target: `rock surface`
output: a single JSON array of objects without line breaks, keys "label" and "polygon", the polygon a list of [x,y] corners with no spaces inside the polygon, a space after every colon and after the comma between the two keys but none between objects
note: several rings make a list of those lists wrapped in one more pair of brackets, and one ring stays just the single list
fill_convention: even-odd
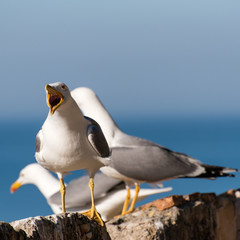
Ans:
[{"label": "rock surface", "polygon": [[26,238],[26,233],[24,231],[20,230],[21,231],[17,231],[8,223],[4,222],[0,222],[0,239],[3,240],[25,240]]},{"label": "rock surface", "polygon": [[173,196],[155,201],[138,208],[134,213],[112,220],[107,223],[107,229],[112,240],[118,239],[139,240],[157,239],[162,240],[214,240],[233,240],[240,239],[240,199],[235,197],[235,191],[230,192],[217,196],[211,193],[207,194],[203,194],[197,193],[185,196]]},{"label": "rock surface", "polygon": [[67,213],[65,214],[52,215],[45,217],[39,217],[29,218],[13,222],[7,225],[11,227],[7,226],[11,232],[9,233],[16,238],[6,238],[0,231],[0,239],[19,239],[50,240],[111,240],[107,232],[105,227],[102,227],[95,222],[80,214],[76,213]]},{"label": "rock surface", "polygon": [[212,193],[203,194],[197,193],[184,196],[172,196],[154,201],[139,208],[133,213],[113,219],[107,223],[104,227],[99,226],[97,223],[78,213],[70,213],[23,219],[12,223],[0,222],[0,240],[26,240],[24,239],[49,240],[86,240],[91,239],[98,240],[122,240],[146,240],[150,239],[167,240],[240,240],[240,204],[239,191],[232,190],[218,196]]}]

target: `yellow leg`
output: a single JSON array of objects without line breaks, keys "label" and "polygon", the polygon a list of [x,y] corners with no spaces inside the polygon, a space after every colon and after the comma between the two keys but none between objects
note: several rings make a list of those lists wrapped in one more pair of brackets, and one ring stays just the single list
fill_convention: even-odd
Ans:
[{"label": "yellow leg", "polygon": [[91,201],[92,205],[91,210],[91,216],[89,217],[93,218],[94,216],[95,205],[94,200],[94,192],[93,194],[94,187],[94,183],[93,178],[90,178],[89,182],[89,186],[91,194]]},{"label": "yellow leg", "polygon": [[127,190],[126,200],[125,198],[125,200],[122,211],[121,215],[125,215],[126,214],[130,199],[130,195],[131,197],[130,193],[130,189],[128,186],[126,190]]},{"label": "yellow leg", "polygon": [[93,188],[94,190],[94,183],[93,178],[90,178],[89,182],[89,186],[91,194],[91,198],[92,206],[90,210],[86,212],[82,213],[83,215],[87,216],[92,219],[96,221],[102,226],[103,226],[103,221],[97,211],[95,206],[94,199]]},{"label": "yellow leg", "polygon": [[66,212],[65,205],[65,195],[66,191],[64,182],[63,178],[60,178],[60,190],[62,201],[62,213],[65,213]]},{"label": "yellow leg", "polygon": [[132,201],[131,205],[129,209],[126,213],[127,214],[133,212],[135,210],[135,206],[138,196],[139,190],[140,192],[140,188],[139,184],[136,184],[135,189],[135,195]]}]

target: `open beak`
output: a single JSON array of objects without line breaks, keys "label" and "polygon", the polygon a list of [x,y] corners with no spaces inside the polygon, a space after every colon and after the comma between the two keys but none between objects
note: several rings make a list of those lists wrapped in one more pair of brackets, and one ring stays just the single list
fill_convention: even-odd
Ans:
[{"label": "open beak", "polygon": [[47,92],[47,103],[50,109],[51,114],[55,114],[54,113],[56,110],[61,104],[64,100],[64,96],[58,91],[49,85],[46,85],[45,88]]},{"label": "open beak", "polygon": [[20,188],[22,184],[19,182],[17,181],[15,182],[11,185],[10,192],[13,193],[18,190],[19,186]]}]

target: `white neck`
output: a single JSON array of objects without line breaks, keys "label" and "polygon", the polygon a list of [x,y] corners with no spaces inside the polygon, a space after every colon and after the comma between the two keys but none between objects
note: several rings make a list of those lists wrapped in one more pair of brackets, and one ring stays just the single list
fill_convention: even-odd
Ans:
[{"label": "white neck", "polygon": [[45,169],[43,167],[35,176],[33,183],[34,184],[38,187],[39,191],[43,194],[46,199],[47,199],[55,193],[60,190],[60,184],[57,178],[56,178],[49,172]]},{"label": "white neck", "polygon": [[[61,105],[52,115],[49,111],[49,119],[54,119],[54,121],[58,120],[58,122],[61,121],[66,123],[70,126],[73,124],[77,123],[75,122],[80,122],[85,121],[82,113],[80,109],[75,101],[71,96],[64,104],[65,105]],[[70,117],[70,116],[74,116],[75,117]]]},{"label": "white neck", "polygon": [[52,144],[53,139],[57,137],[60,138],[65,138],[66,142],[67,141],[66,136],[68,136],[68,133],[71,132],[75,134],[79,134],[76,131],[76,127],[79,126],[78,130],[83,131],[87,125],[88,123],[84,117],[80,109],[72,97],[68,99],[68,101],[63,105],[61,105],[52,115],[49,111],[49,114],[42,128],[43,132],[44,132],[44,136],[48,135],[48,138],[44,139],[45,141],[49,141],[50,144]]},{"label": "white neck", "polygon": [[116,135],[121,133],[121,131],[111,116],[103,105],[99,98],[95,95],[96,96],[91,96],[91,98],[87,98],[86,100],[82,101],[83,100],[79,98],[77,90],[76,92],[71,92],[72,95],[75,100],[79,106],[84,115],[93,119],[99,124],[103,132],[110,147],[112,147],[114,143],[113,142],[113,141],[116,136]]}]

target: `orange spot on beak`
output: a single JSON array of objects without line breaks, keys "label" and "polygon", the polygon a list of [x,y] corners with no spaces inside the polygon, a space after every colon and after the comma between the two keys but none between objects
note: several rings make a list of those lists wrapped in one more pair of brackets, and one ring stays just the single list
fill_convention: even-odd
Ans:
[{"label": "orange spot on beak", "polygon": [[16,181],[17,182],[15,182],[11,185],[10,192],[13,193],[18,190],[19,187],[21,187],[21,183]]}]

